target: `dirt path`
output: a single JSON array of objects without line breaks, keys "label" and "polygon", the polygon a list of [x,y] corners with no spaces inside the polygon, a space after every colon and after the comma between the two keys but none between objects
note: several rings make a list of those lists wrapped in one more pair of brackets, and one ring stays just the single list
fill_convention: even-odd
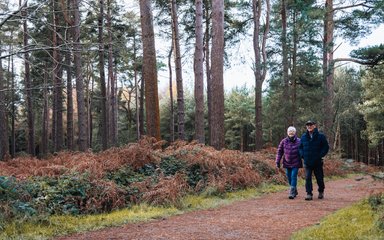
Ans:
[{"label": "dirt path", "polygon": [[373,193],[384,192],[384,181],[375,181],[369,176],[326,182],[325,199],[319,200],[315,194],[313,201],[304,201],[305,191],[304,187],[299,188],[299,196],[293,200],[287,199],[287,192],[281,192],[267,195],[256,199],[237,202],[217,209],[197,211],[160,220],[156,220],[146,223],[128,224],[121,227],[117,227],[59,238],[60,240],[89,239],[99,240],[104,239],[147,239],[162,239],[166,240],[173,239],[221,239],[288,239],[293,232],[308,226],[316,224],[325,216],[330,214],[339,209],[347,206]]}]

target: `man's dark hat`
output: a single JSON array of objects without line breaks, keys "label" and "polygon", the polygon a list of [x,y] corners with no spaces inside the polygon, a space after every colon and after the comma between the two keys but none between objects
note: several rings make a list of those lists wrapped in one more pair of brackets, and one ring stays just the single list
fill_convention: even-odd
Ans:
[{"label": "man's dark hat", "polygon": [[312,125],[316,124],[316,122],[312,120],[308,120],[305,124],[306,125]]}]

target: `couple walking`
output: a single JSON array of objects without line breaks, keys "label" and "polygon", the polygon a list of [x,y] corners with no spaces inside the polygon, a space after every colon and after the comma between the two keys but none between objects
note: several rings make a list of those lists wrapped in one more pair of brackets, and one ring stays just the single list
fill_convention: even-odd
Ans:
[{"label": "couple walking", "polygon": [[280,163],[282,159],[283,168],[286,168],[286,173],[290,187],[289,196],[290,199],[294,199],[298,195],[297,188],[297,181],[298,169],[303,167],[302,160],[304,158],[306,195],[305,200],[313,200],[313,194],[312,173],[314,173],[317,182],[319,195],[318,196],[319,199],[323,199],[325,186],[324,184],[323,161],[323,157],[328,153],[329,147],[327,140],[324,134],[320,133],[317,128],[316,122],[310,120],[306,122],[306,127],[307,131],[300,138],[296,135],[296,131],[295,127],[291,126],[287,129],[287,137],[282,140],[281,141],[278,147],[276,159],[276,165],[279,169],[281,165]]}]

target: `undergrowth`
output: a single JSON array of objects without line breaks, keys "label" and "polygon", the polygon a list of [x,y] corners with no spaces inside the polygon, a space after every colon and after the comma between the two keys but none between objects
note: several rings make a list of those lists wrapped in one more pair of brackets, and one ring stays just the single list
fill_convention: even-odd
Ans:
[{"label": "undergrowth", "polygon": [[76,216],[67,215],[63,216],[57,216],[53,215],[48,217],[24,221],[20,220],[7,224],[3,227],[3,231],[0,235],[0,239],[40,239],[48,239],[57,236],[88,231],[95,230],[107,227],[118,226],[129,223],[148,221],[153,219],[162,218],[184,213],[189,211],[214,208],[229,204],[235,201],[255,198],[265,193],[280,191],[287,188],[283,185],[277,185],[263,184],[256,188],[251,188],[218,195],[203,194],[199,195],[188,195],[182,198],[177,206],[171,205],[167,206],[157,207],[146,204],[135,205],[130,208],[113,211],[110,213],[90,215]]},{"label": "undergrowth", "polygon": [[[265,184],[286,185],[286,177],[283,170],[276,171],[274,160],[276,152],[275,148],[265,149],[256,153],[244,153],[232,150],[225,150],[218,151],[211,147],[195,142],[176,141],[168,146],[165,142],[146,137],[137,143],[132,143],[122,147],[109,149],[101,153],[83,152],[61,152],[51,158],[42,160],[33,158],[23,157],[0,163],[0,232],[11,225],[5,225],[10,222],[20,225],[51,223],[52,216],[66,216],[66,218],[80,218],[91,215],[106,214],[122,209],[129,209],[135,206],[145,204],[156,207],[164,207],[175,206],[180,210],[187,208],[200,208],[198,202],[203,202],[202,206],[211,206],[208,202],[212,201],[213,205],[228,201],[233,191],[237,197],[242,190],[245,198],[250,194],[247,189],[262,188]],[[351,172],[340,159],[334,158],[325,160],[324,169],[326,176],[342,176]],[[188,203],[188,196],[193,196],[195,202]],[[353,166],[354,171],[359,170],[358,166]],[[300,171],[301,179],[304,171]],[[363,171],[369,171],[368,167]]]}]

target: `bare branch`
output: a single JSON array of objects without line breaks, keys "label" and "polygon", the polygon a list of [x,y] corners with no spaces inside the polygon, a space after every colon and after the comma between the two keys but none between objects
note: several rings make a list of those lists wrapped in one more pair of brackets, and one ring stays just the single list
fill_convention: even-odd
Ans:
[{"label": "bare branch", "polygon": [[24,1],[18,9],[14,11],[10,14],[4,19],[2,19],[4,20],[0,22],[0,30],[2,26],[10,19],[23,9],[27,4],[27,0],[24,0]]},{"label": "bare branch", "polygon": [[363,65],[371,66],[377,64],[377,63],[371,61],[367,61],[351,58],[336,58],[338,59],[334,59],[335,64],[337,62],[352,62]]},{"label": "bare branch", "polygon": [[365,2],[362,2],[358,4],[354,4],[340,7],[335,8],[334,7],[332,11],[336,11],[343,10],[351,8],[353,8],[361,6],[369,8],[373,8],[373,6],[367,5],[367,1],[363,1]]}]

